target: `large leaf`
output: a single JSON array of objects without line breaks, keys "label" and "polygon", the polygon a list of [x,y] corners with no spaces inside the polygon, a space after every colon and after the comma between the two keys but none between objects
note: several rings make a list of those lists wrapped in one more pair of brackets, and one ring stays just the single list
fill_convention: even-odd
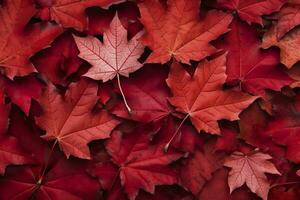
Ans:
[{"label": "large leaf", "polygon": [[181,62],[185,63],[189,63],[190,60],[200,60],[213,53],[215,49],[209,42],[218,38],[219,36],[228,31],[228,26],[232,19],[231,15],[218,11],[213,10],[208,12],[203,18],[199,18],[199,0],[169,0],[167,9],[164,8],[162,4],[155,0],[148,0],[138,4],[141,12],[141,20],[145,28],[146,32],[142,39],[143,43],[150,48],[153,52],[147,60],[147,62],[156,63],[166,63],[172,57]]},{"label": "large leaf", "polygon": [[96,38],[91,36],[84,38],[74,36],[77,45],[80,52],[79,57],[89,62],[93,67],[83,76],[89,77],[96,80],[103,80],[103,82],[113,79],[117,75],[122,75],[128,77],[130,73],[135,71],[143,66],[136,60],[140,57],[144,50],[144,46],[138,41],[140,34],[136,34],[128,43],[127,38],[127,31],[122,25],[119,19],[117,13],[109,26],[111,27],[104,33],[103,38],[104,43],[103,44]]},{"label": "large leaf", "polygon": [[36,118],[37,124],[46,131],[46,135],[42,137],[48,140],[56,140],[68,158],[71,155],[82,158],[90,159],[90,153],[87,144],[93,140],[107,138],[109,137],[110,133],[119,122],[115,119],[104,110],[96,111],[92,111],[98,99],[97,96],[97,86],[93,81],[83,80],[75,84],[72,84],[66,93],[64,97],[58,94],[54,86],[49,85],[47,89],[39,100],[39,103],[43,106],[44,112],[42,116]]},{"label": "large leaf", "polygon": [[238,114],[244,109],[250,105],[256,98],[242,93],[229,90],[223,90],[222,87],[226,79],[225,69],[226,55],[223,55],[213,60],[201,62],[196,69],[192,77],[181,65],[175,62],[172,64],[170,73],[167,82],[168,85],[171,89],[173,96],[169,100],[172,105],[175,106],[177,111],[188,114],[186,116],[190,117],[193,124],[200,133],[201,130],[213,134],[220,134],[220,131],[217,120],[225,119],[233,121],[239,119]]},{"label": "large leaf", "polygon": [[163,150],[163,145],[157,144],[150,144],[149,138],[151,137],[151,134],[142,128],[136,130],[133,132],[128,134],[124,134],[118,131],[114,132],[111,137],[106,146],[108,153],[112,156],[113,162],[119,166],[120,179],[123,186],[130,199],[135,199],[140,188],[150,193],[154,193],[155,185],[170,185],[178,182],[175,172],[168,165],[182,156],[182,154],[170,151],[166,154]]}]

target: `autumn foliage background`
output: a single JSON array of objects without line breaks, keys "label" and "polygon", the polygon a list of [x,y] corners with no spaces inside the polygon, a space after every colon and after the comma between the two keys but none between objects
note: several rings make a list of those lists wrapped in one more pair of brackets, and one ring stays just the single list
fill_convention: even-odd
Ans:
[{"label": "autumn foliage background", "polygon": [[300,64],[300,0],[138,0],[134,1],[116,0],[0,0],[0,200],[50,199],[57,200],[103,199],[108,200],[248,200],[252,199],[277,200],[300,200]]}]

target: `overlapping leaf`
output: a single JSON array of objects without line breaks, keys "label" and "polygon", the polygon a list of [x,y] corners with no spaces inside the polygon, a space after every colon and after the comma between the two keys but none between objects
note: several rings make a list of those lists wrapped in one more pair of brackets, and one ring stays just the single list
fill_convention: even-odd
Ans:
[{"label": "overlapping leaf", "polygon": [[272,50],[262,51],[260,48],[260,42],[256,35],[256,31],[246,24],[238,20],[234,20],[230,26],[231,30],[226,36],[224,41],[219,41],[218,46],[219,48],[223,48],[228,51],[226,71],[228,76],[227,81],[229,84],[238,85],[239,89],[254,95],[265,96],[265,89],[280,90],[284,85],[289,85],[292,81],[279,65],[279,55],[277,51],[273,49]]},{"label": "overlapping leaf", "polygon": [[237,188],[242,186],[245,182],[248,187],[249,187],[251,191],[255,193],[263,199],[267,200],[269,188],[269,184],[267,178],[264,173],[276,174],[280,175],[280,174],[273,164],[269,160],[273,158],[267,154],[259,153],[261,152],[255,153],[251,155],[245,155],[240,152],[234,152],[231,156],[226,159],[224,165],[231,168],[231,171],[229,172],[228,183],[230,188],[230,192]]},{"label": "overlapping leaf", "polygon": [[26,28],[25,27],[29,21],[36,11],[34,6],[31,0],[14,0],[10,1],[4,0],[5,5],[0,7],[0,13],[1,17],[0,22],[0,67],[3,67],[7,76],[12,77],[16,75],[23,76],[35,71],[32,65],[29,61],[30,56],[31,56],[35,53],[49,44],[62,30],[60,27],[50,24],[45,24],[43,25],[38,23]]},{"label": "overlapping leaf", "polygon": [[128,77],[130,73],[135,71],[143,66],[136,60],[140,57],[144,50],[144,46],[138,41],[141,33],[135,35],[128,43],[127,38],[127,33],[120,21],[117,14],[116,14],[110,25],[110,28],[104,34],[103,39],[104,43],[103,44],[96,38],[91,36],[84,38],[74,36],[77,45],[80,52],[79,57],[89,62],[93,67],[83,76],[89,77],[96,80],[101,80],[104,82],[112,79],[116,76],[122,75]]},{"label": "overlapping leaf", "polygon": [[198,61],[213,53],[215,49],[209,42],[218,38],[219,36],[228,31],[228,26],[232,19],[231,15],[215,10],[210,11],[202,18],[199,17],[199,0],[170,0],[167,4],[168,8],[166,10],[162,4],[155,0],[149,0],[139,4],[139,6],[141,13],[141,20],[145,28],[145,34],[142,38],[142,42],[152,50],[152,54],[148,57],[147,62],[152,63],[165,63],[173,57],[178,61],[185,63],[189,63],[191,59]]},{"label": "overlapping leaf", "polygon": [[167,80],[167,84],[171,89],[173,96],[169,100],[172,105],[175,106],[177,111],[184,113],[190,118],[193,124],[200,133],[201,130],[213,134],[220,134],[220,130],[218,126],[217,120],[225,119],[233,121],[239,119],[238,114],[244,109],[250,105],[256,98],[242,93],[229,90],[223,90],[222,87],[226,79],[225,69],[226,55],[223,55],[210,61],[204,61],[198,65],[192,77],[181,65],[175,62],[172,64],[169,76]]},{"label": "overlapping leaf", "polygon": [[36,121],[39,126],[46,131],[46,135],[42,137],[48,140],[56,140],[68,158],[71,155],[82,158],[90,159],[90,153],[87,144],[93,140],[107,138],[109,137],[110,133],[118,123],[106,110],[96,111],[92,111],[97,102],[97,86],[95,83],[88,80],[83,80],[75,84],[72,84],[64,97],[58,94],[54,86],[49,85],[43,94],[39,101],[44,111],[43,115],[36,118]]}]

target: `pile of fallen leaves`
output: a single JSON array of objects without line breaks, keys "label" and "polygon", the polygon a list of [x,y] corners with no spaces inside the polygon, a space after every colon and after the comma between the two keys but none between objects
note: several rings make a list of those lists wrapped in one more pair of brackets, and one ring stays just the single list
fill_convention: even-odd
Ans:
[{"label": "pile of fallen leaves", "polygon": [[300,0],[77,0],[0,0],[0,200],[7,200],[156,200],[300,200]]}]

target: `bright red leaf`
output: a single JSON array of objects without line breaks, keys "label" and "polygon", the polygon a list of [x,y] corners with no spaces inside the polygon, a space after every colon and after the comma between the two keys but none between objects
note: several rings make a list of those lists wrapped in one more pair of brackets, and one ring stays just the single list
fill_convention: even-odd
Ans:
[{"label": "bright red leaf", "polygon": [[188,64],[192,59],[198,61],[215,52],[215,49],[209,42],[216,39],[221,35],[228,31],[228,26],[232,19],[231,15],[215,10],[210,11],[202,18],[199,17],[199,3],[202,1],[194,0],[169,0],[167,4],[167,9],[164,8],[162,4],[155,0],[148,0],[138,4],[141,12],[141,20],[145,28],[145,34],[142,38],[142,42],[153,51],[146,61],[150,63],[165,63],[173,57],[178,61]]},{"label": "bright red leaf", "polygon": [[238,120],[238,116],[240,112],[251,104],[256,98],[247,95],[240,92],[236,92],[231,90],[223,90],[222,87],[227,77],[226,76],[225,71],[226,55],[223,55],[210,61],[204,61],[199,64],[196,69],[192,77],[181,65],[175,62],[172,64],[170,73],[167,82],[168,85],[171,89],[173,96],[169,100],[172,105],[175,106],[177,111],[188,114],[186,116],[190,118],[193,124],[199,132],[202,130],[208,133],[215,134],[220,134],[220,130],[217,121],[223,119],[227,119],[231,121]]},{"label": "bright red leaf", "polygon": [[60,146],[68,158],[71,155],[82,158],[90,159],[90,153],[87,144],[93,140],[108,138],[111,132],[118,123],[106,110],[97,111],[93,111],[98,99],[97,96],[97,85],[93,82],[89,80],[83,80],[79,82],[72,84],[64,96],[58,94],[54,86],[49,85],[43,94],[39,101],[44,111],[42,115],[36,118],[36,121],[39,126],[46,131],[46,135],[42,137],[47,140],[54,140],[59,143]]},{"label": "bright red leaf", "polygon": [[179,159],[183,155],[172,151],[165,153],[163,150],[163,145],[155,144],[151,144],[149,139],[153,136],[142,128],[128,134],[125,134],[118,131],[114,132],[111,137],[106,146],[108,153],[112,156],[113,162],[119,166],[120,179],[123,186],[130,199],[135,199],[140,188],[150,193],[154,193],[155,185],[159,185],[166,184],[170,185],[178,182],[175,172],[167,165]]}]

